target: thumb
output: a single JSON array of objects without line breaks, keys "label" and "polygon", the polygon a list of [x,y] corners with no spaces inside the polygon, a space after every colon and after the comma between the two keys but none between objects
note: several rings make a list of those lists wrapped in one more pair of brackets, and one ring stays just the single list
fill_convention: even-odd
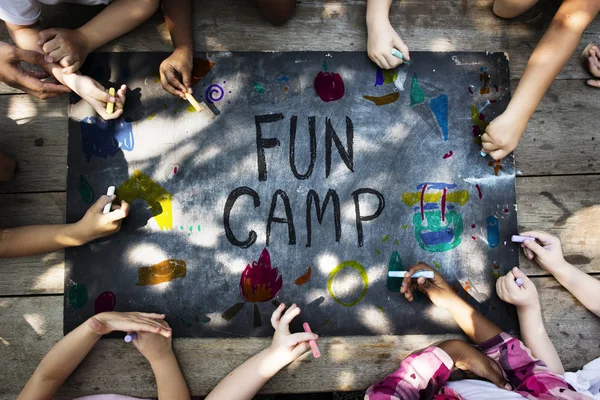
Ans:
[{"label": "thumb", "polygon": [[598,88],[600,88],[600,78],[599,80],[595,80],[591,79],[589,80],[587,80],[587,84],[590,86]]},{"label": "thumb", "polygon": [[108,204],[114,200],[116,196],[112,195],[113,196],[102,195],[90,208],[90,210],[97,213],[98,212],[102,212],[106,204]]},{"label": "thumb", "polygon": [[39,36],[38,45],[43,46],[43,44],[55,37],[57,33],[56,29],[47,29],[39,32],[38,36],[38,38]]},{"label": "thumb", "polygon": [[39,52],[27,50],[16,48],[12,61],[21,61],[26,62],[32,64],[43,65],[48,64],[53,62],[52,57]]},{"label": "thumb", "polygon": [[513,275],[515,279],[520,278],[527,278],[527,275],[522,272],[518,267],[513,267],[512,272]]},{"label": "thumb", "polygon": [[393,38],[393,47],[401,51],[404,59],[406,60],[410,60],[410,56],[408,47],[406,45],[402,40],[398,34],[396,33]]},{"label": "thumb", "polygon": [[121,207],[110,212],[110,213],[106,214],[106,216],[109,222],[115,222],[123,219],[126,218],[129,212],[129,204],[124,201],[122,201]]},{"label": "thumb", "polygon": [[523,243],[525,247],[534,253],[534,254],[539,256],[544,250],[544,248],[538,244],[535,240],[528,239],[523,242]]}]

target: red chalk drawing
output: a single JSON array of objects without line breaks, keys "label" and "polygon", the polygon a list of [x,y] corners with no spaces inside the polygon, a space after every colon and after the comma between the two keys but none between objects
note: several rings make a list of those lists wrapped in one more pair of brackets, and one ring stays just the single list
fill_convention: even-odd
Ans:
[{"label": "red chalk drawing", "polygon": [[345,89],[342,77],[338,73],[323,72],[319,72],[315,78],[314,83],[314,87],[317,94],[324,102],[329,102],[339,100],[344,96]]},{"label": "red chalk drawing", "polygon": [[443,159],[447,159],[451,157],[452,157],[453,153],[453,151],[449,151],[448,153],[444,154]]},{"label": "red chalk drawing", "polygon": [[476,240],[476,237],[474,236],[471,237],[473,238],[471,239]]},{"label": "red chalk drawing", "polygon": [[98,314],[104,312],[109,312],[114,311],[115,306],[116,302],[116,297],[114,293],[110,291],[106,291],[100,294],[99,294],[95,301],[94,308],[94,314]]},{"label": "red chalk drawing", "polygon": [[478,192],[478,195],[479,199],[483,199],[481,198],[483,197],[481,189],[479,185],[480,184],[476,184],[476,188]]},{"label": "red chalk drawing", "polygon": [[173,172],[175,175],[177,173],[178,169],[177,167],[174,167]]},{"label": "red chalk drawing", "polygon": [[281,289],[283,284],[282,277],[279,273],[277,268],[272,268],[271,265],[270,255],[267,249],[264,248],[259,258],[258,262],[253,261],[251,266],[249,263],[243,272],[240,279],[240,293],[243,299],[248,302],[264,302],[273,299]]},{"label": "red chalk drawing", "polygon": [[472,224],[471,226],[474,230],[476,228],[476,224]]}]

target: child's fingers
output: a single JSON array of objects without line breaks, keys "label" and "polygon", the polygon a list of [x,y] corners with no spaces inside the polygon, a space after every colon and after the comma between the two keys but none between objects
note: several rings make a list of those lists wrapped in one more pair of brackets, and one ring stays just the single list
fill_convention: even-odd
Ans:
[{"label": "child's fingers", "polygon": [[289,329],[289,325],[296,316],[300,314],[300,308],[293,304],[283,315],[280,320],[279,329],[282,334],[289,335],[290,333]]},{"label": "child's fingers", "polygon": [[167,316],[164,314],[152,313],[138,312],[138,314],[139,316],[148,318],[160,320],[165,320],[163,319]]},{"label": "child's fingers", "polygon": [[166,71],[165,76],[169,85],[182,93],[181,94],[182,96],[185,91],[185,87],[183,85],[176,76],[173,70],[170,70]]},{"label": "child's fingers", "polygon": [[410,56],[408,47],[405,44],[402,40],[399,35],[396,34],[393,38],[393,45],[396,49],[400,50],[405,60],[410,60]]},{"label": "child's fingers", "polygon": [[591,79],[586,81],[586,83],[590,86],[598,88],[600,88],[600,80],[593,80]]},{"label": "child's fingers", "polygon": [[317,340],[319,336],[313,333],[303,332],[299,332],[301,333],[296,333],[289,336],[288,337],[289,342],[289,346],[292,346],[302,342],[307,342],[311,340]]},{"label": "child's fingers", "polygon": [[487,152],[491,152],[498,149],[498,146],[492,142],[488,141],[482,141],[482,148]]},{"label": "child's fingers", "polygon": [[384,57],[385,58],[387,63],[390,67],[390,69],[394,68],[401,64],[402,62],[402,60],[394,56],[390,53],[391,54],[385,54]]},{"label": "child's fingers", "polygon": [[42,46],[45,43],[54,38],[57,34],[58,33],[56,29],[52,28],[51,29],[47,29],[43,30],[38,33],[38,45]]},{"label": "child's fingers", "polygon": [[515,266],[512,270],[511,272],[515,279],[517,278],[521,278],[523,279],[528,278],[519,268]]},{"label": "child's fingers", "polygon": [[501,149],[499,149],[492,151],[488,152],[488,153],[493,159],[497,161],[501,160],[507,155],[506,151]]},{"label": "child's fingers", "polygon": [[191,94],[192,92],[191,88],[192,84],[192,80],[191,71],[187,69],[184,69],[179,72],[181,72],[184,89]]},{"label": "child's fingers", "polygon": [[[56,50],[60,48],[60,44],[55,40],[50,40],[45,42],[42,46],[42,50],[47,54],[51,55],[51,53],[56,51]],[[53,57],[53,58],[55,62],[59,59],[57,59]]]},{"label": "child's fingers", "polygon": [[[62,69],[63,74],[70,74],[74,73],[78,71],[81,65],[82,64],[78,61],[75,62],[68,65],[71,65],[67,67]],[[65,59],[69,59],[72,60],[70,57],[66,57]],[[66,62],[69,63],[69,61]]]},{"label": "child's fingers", "polygon": [[297,344],[292,351],[292,355],[294,359],[298,358],[299,357],[305,353],[309,351],[310,347],[308,343],[307,342],[304,342]]},{"label": "child's fingers", "polygon": [[560,242],[558,238],[552,235],[542,231],[529,231],[527,232],[523,232],[519,234],[522,236],[527,236],[532,237],[540,242],[544,246],[553,244],[557,244]]},{"label": "child's fingers", "polygon": [[284,309],[285,309],[285,304],[281,303],[275,310],[272,315],[270,320],[272,325],[276,332],[278,330],[279,322],[280,324],[280,319]]},{"label": "child's fingers", "polygon": [[116,222],[123,219],[127,217],[129,210],[129,205],[125,202],[122,203],[126,203],[120,207],[115,209],[107,214],[106,213],[106,218],[109,223]]},{"label": "child's fingers", "polygon": [[102,195],[90,208],[91,211],[96,212],[102,212],[105,206],[114,200],[117,197],[114,195],[109,196],[105,195]]}]

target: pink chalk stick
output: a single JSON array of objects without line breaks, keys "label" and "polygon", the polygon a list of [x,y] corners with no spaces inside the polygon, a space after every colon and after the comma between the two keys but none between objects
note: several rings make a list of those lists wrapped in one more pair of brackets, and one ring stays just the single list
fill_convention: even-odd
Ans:
[{"label": "pink chalk stick", "polygon": [[511,238],[511,241],[517,243],[521,243],[525,241],[526,240],[536,240],[534,237],[526,236],[513,235]]},{"label": "pink chalk stick", "polygon": [[[314,358],[319,358],[321,355],[319,348],[315,340],[310,340],[309,343]],[[308,323],[306,321],[303,325],[304,331],[308,333],[312,333],[312,332]]]}]

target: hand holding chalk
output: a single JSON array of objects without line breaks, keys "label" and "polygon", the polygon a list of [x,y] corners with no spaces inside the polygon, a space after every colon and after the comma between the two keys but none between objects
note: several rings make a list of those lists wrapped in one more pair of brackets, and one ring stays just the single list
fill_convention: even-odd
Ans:
[{"label": "hand holding chalk", "polygon": [[186,98],[196,110],[197,112],[201,112],[202,111],[202,107],[201,106],[193,96],[191,93],[187,92],[186,91],[185,96]]},{"label": "hand holding chalk", "polygon": [[[110,115],[111,114],[114,112],[114,107],[115,103],[109,101],[106,106],[106,113]],[[111,97],[114,97],[115,95],[115,89],[111,87],[108,92]]]},{"label": "hand holding chalk", "polygon": [[395,48],[392,48],[391,53],[394,57],[398,58],[403,61],[404,64],[409,65],[410,63],[410,61],[405,59],[403,54],[402,53],[402,52]]},{"label": "hand holding chalk", "polygon": [[525,254],[529,260],[535,260],[540,267],[554,275],[558,273],[563,273],[573,267],[565,260],[560,239],[545,232],[532,231],[522,233],[521,236],[525,238],[522,245]]},{"label": "hand holding chalk", "polygon": [[511,240],[514,243],[522,243],[526,240],[531,240],[535,241],[536,240],[535,238],[530,236],[526,236],[512,235]]},{"label": "hand holding chalk", "polygon": [[[410,277],[416,279],[422,277],[428,279],[433,279],[435,275],[433,271],[423,270],[422,271],[418,271],[412,274]],[[388,277],[393,278],[404,278],[407,273],[408,275],[408,271],[389,271],[388,273]]]},{"label": "hand holding chalk", "polygon": [[134,333],[128,334],[124,337],[124,341],[127,343],[129,343],[136,339],[137,337],[137,333],[133,332]]},{"label": "hand holding chalk", "polygon": [[[272,343],[268,350],[269,356],[269,362],[277,371],[304,354],[306,350],[305,343],[308,342],[312,350],[315,357],[321,356],[316,342],[312,344],[309,342],[317,340],[318,336],[311,332],[290,333],[289,325],[294,318],[300,314],[300,308],[294,304],[287,309],[284,314],[285,304],[280,304],[271,316],[271,323],[275,331]],[[304,329],[311,329],[307,324]]]},{"label": "hand holding chalk", "polygon": [[[110,203],[106,204],[103,210],[103,214],[108,214],[111,210],[112,204],[112,200]],[[114,186],[110,186],[107,191],[107,196],[113,196],[115,193],[116,187]]]},{"label": "hand holding chalk", "polygon": [[[312,353],[314,358],[319,358],[321,355],[319,348],[315,340],[310,340],[309,343]],[[306,321],[303,325],[303,327],[304,331],[308,333],[312,333],[312,332],[308,323]]]},{"label": "hand holding chalk", "polygon": [[496,285],[497,294],[502,300],[519,308],[539,307],[539,300],[537,290],[533,283],[519,268],[515,267],[511,271],[497,280]]},{"label": "hand holding chalk", "polygon": [[404,278],[400,291],[408,301],[413,301],[414,298],[413,293],[418,290],[424,293],[437,306],[447,309],[453,306],[458,298],[458,295],[439,273],[436,273],[432,267],[424,263],[417,263],[408,270],[406,276],[412,276],[419,272],[426,272],[433,273],[433,278],[426,278],[422,276],[416,280]]},{"label": "hand holding chalk", "polygon": [[126,332],[135,332],[128,335],[131,340],[135,339],[135,335],[140,335],[142,331],[154,334],[159,334],[165,337],[171,337],[171,328],[163,321],[166,315],[162,314],[138,312],[102,312],[88,319],[88,326],[94,331],[102,335],[117,331]]}]

